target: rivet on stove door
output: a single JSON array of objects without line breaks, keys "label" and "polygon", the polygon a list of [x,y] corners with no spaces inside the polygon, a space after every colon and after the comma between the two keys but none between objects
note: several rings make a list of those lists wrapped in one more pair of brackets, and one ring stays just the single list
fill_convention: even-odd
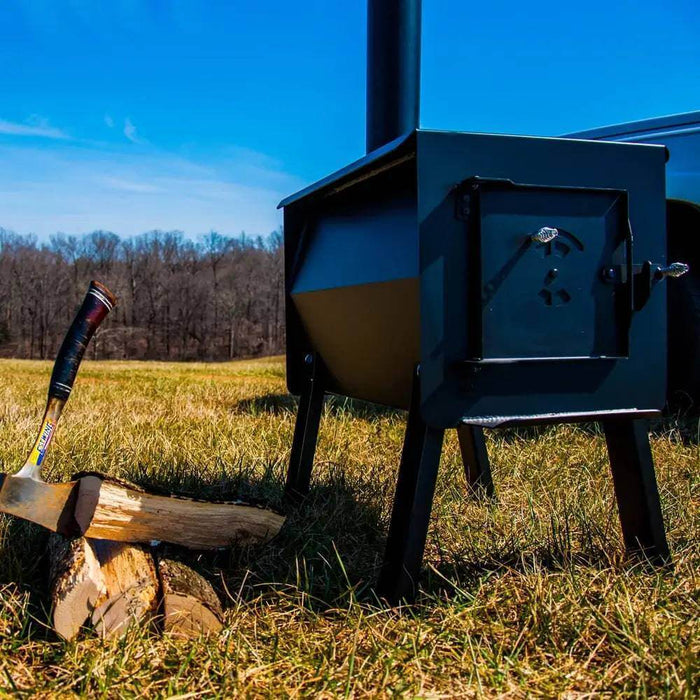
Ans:
[{"label": "rivet on stove door", "polygon": [[535,233],[530,236],[530,240],[534,242],[543,244],[551,241],[556,238],[559,234],[559,232],[556,228],[544,226]]},{"label": "rivet on stove door", "polygon": [[614,282],[617,277],[616,269],[613,267],[609,267],[602,270],[601,275],[604,281],[609,282]]}]

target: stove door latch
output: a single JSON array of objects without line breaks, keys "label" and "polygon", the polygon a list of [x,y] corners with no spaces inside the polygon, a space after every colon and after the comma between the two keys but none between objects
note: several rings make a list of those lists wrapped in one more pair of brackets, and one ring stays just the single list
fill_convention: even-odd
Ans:
[{"label": "stove door latch", "polygon": [[[632,266],[633,282],[633,306],[635,311],[639,311],[646,304],[655,285],[667,278],[677,278],[686,274],[690,269],[688,264],[680,262],[674,262],[667,265],[662,265],[646,261],[641,264]],[[602,269],[601,276],[605,282],[613,284],[627,284],[627,270],[625,266],[615,266]]]},{"label": "stove door latch", "polygon": [[657,267],[655,274],[657,279],[662,279],[667,277],[676,278],[684,275],[691,269],[687,263],[675,262],[665,266]]}]

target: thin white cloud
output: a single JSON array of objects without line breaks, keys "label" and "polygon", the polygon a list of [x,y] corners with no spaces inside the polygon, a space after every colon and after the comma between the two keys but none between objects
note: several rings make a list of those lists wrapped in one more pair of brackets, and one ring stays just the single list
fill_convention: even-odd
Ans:
[{"label": "thin white cloud", "polygon": [[104,121],[106,125],[110,128],[114,128],[115,124],[114,119],[109,114],[105,114],[104,117]]},{"label": "thin white cloud", "polygon": [[107,177],[102,180],[106,186],[117,191],[139,194],[154,194],[164,192],[163,188],[152,184],[120,178],[112,177]]},{"label": "thin white cloud", "polygon": [[276,205],[284,196],[302,187],[299,179],[282,171],[257,169],[254,177],[248,177],[244,165],[248,159],[264,162],[267,157],[247,151],[242,162],[226,159],[217,163],[158,151],[147,145],[136,154],[128,147],[91,146],[72,141],[57,142],[50,148],[17,144],[0,146],[0,226],[23,233],[34,233],[44,240],[59,230],[77,234],[97,229],[113,230],[123,235],[131,235],[154,229],[178,229],[193,237],[210,229],[233,235],[243,230],[255,235],[268,233],[278,228],[282,220]]},{"label": "thin white cloud", "polygon": [[68,134],[60,129],[50,126],[47,120],[35,116],[31,116],[26,123],[22,123],[12,122],[0,119],[0,134],[15,136],[36,137],[65,140],[70,138]]},{"label": "thin white cloud", "polygon": [[138,144],[143,144],[147,142],[143,139],[138,135],[136,126],[133,123],[129,117],[125,119],[123,132],[127,139],[133,143]]}]

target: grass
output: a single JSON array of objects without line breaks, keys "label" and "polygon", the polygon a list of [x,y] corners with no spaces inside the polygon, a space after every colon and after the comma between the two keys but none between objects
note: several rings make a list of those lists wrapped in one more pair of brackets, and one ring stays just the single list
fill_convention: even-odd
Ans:
[{"label": "grass", "polygon": [[[700,692],[699,545],[700,503],[698,426],[671,421],[655,426],[653,446],[665,520],[675,563],[675,570],[663,572],[625,561],[603,439],[593,427],[562,427],[494,433],[488,442],[499,499],[493,504],[467,494],[454,431],[448,431],[426,554],[422,592],[414,608],[390,609],[378,603],[371,588],[381,562],[405,420],[402,414],[335,398],[326,403],[310,498],[291,513],[281,535],[267,546],[197,555],[193,560],[216,584],[226,606],[226,628],[217,639],[192,643],[163,638],[149,627],[134,629],[116,643],[103,643],[88,630],[74,643],[59,642],[47,626],[45,566],[42,555],[47,535],[35,526],[0,515],[0,689],[16,696],[165,697],[295,696],[544,697],[622,696],[697,697]],[[241,494],[279,505],[292,435],[295,403],[285,392],[283,362],[270,359],[226,364],[85,363],[46,465],[47,480],[63,480],[80,470],[97,469],[139,482],[219,497]],[[26,456],[41,416],[51,365],[41,362],[0,360],[0,471],[14,471]]]}]

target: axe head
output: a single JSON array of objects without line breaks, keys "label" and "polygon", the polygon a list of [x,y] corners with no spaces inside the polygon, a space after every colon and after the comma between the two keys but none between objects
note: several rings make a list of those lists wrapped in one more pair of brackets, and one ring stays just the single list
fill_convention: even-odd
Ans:
[{"label": "axe head", "polygon": [[63,483],[47,483],[34,478],[15,475],[0,474],[0,511],[17,516],[69,537],[81,535],[86,531],[90,523],[89,509],[76,509],[82,480]]}]

